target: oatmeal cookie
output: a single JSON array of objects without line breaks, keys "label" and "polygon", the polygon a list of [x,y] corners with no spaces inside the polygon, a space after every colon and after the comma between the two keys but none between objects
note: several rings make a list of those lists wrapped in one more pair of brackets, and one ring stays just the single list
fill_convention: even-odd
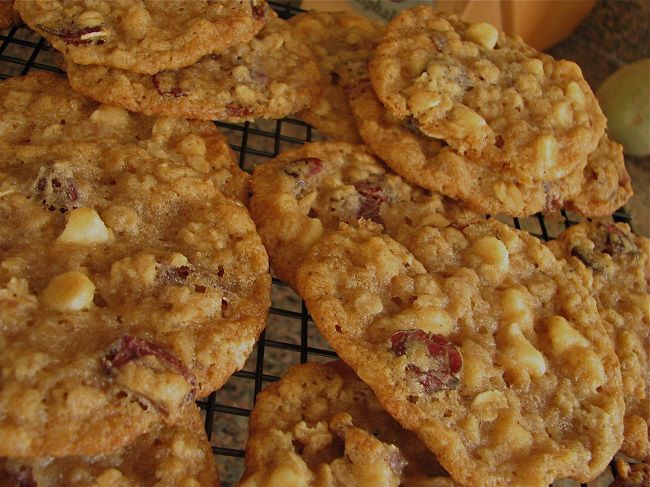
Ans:
[{"label": "oatmeal cookie", "polygon": [[[117,450],[161,420],[174,424],[194,399],[219,388],[233,372],[242,367],[265,323],[270,301],[270,280],[267,255],[243,204],[222,195],[218,167],[213,168],[205,150],[209,144],[184,121],[167,118],[150,118],[91,102],[72,92],[62,78],[45,73],[0,82],[0,240],[3,246],[0,258],[0,342],[0,455],[10,457],[85,455]],[[137,135],[148,133],[149,140],[138,140]]]},{"label": "oatmeal cookie", "polygon": [[356,75],[368,76],[367,64],[381,38],[384,28],[383,23],[358,15],[345,12],[308,12],[292,17],[288,21],[310,46],[316,56],[321,73],[321,94],[313,100],[309,108],[296,115],[333,140],[355,143],[362,142],[343,87]]},{"label": "oatmeal cookie", "polygon": [[247,201],[249,188],[248,175],[238,167],[236,157],[224,137],[212,123],[165,117],[150,117],[128,112],[123,109],[97,103],[72,91],[65,79],[50,73],[34,72],[26,76],[11,78],[0,83],[0,151],[8,160],[13,152],[35,150],[47,151],[47,146],[62,142],[77,143],[100,142],[105,138],[162,159],[167,159],[176,164],[188,167],[202,174],[204,178],[226,195],[243,202]]},{"label": "oatmeal cookie", "polygon": [[451,487],[456,485],[416,435],[403,429],[380,405],[372,391],[343,362],[332,362],[327,364],[308,363],[294,366],[280,381],[269,386],[258,395],[251,417],[246,452],[246,470],[239,485],[243,487],[284,487],[289,485],[346,486],[366,487],[409,485],[425,485],[433,487]]},{"label": "oatmeal cookie", "polygon": [[650,443],[648,439],[648,425],[650,421],[650,240],[633,234],[627,224],[603,223],[581,223],[568,229],[548,245],[557,257],[566,259],[576,272],[587,272],[593,275],[593,293],[599,310],[620,362],[623,381],[623,391],[626,404],[625,429],[622,451],[629,456],[641,460],[650,460]]},{"label": "oatmeal cookie", "polygon": [[595,149],[605,129],[606,121],[595,97],[575,62],[557,61],[527,45],[519,38],[508,37],[489,23],[469,24],[452,15],[442,13],[429,6],[419,6],[403,12],[391,22],[370,66],[371,81],[380,100],[400,119],[411,117],[418,121],[421,130],[428,135],[443,140],[459,152],[488,167],[515,172],[521,181],[543,179],[553,181],[585,166],[587,155]]},{"label": "oatmeal cookie", "polygon": [[622,146],[603,135],[596,150],[588,156],[588,161],[584,171],[585,181],[579,194],[567,203],[567,207],[588,217],[603,216],[609,215],[624,205],[633,194],[630,177],[626,169]]},{"label": "oatmeal cookie", "polygon": [[295,288],[295,275],[297,267],[314,243],[321,239],[324,232],[338,229],[340,221],[354,224],[362,218],[383,224],[386,232],[408,247],[428,268],[435,269],[440,265],[445,252],[435,244],[437,236],[451,226],[481,217],[460,204],[410,184],[388,169],[363,146],[337,142],[317,142],[284,152],[270,162],[256,166],[252,180],[253,193],[250,203],[250,211],[270,256],[272,265],[278,277]]},{"label": "oatmeal cookie", "polygon": [[20,17],[14,8],[14,0],[0,0],[0,29],[4,29],[21,23]]},{"label": "oatmeal cookie", "polygon": [[583,169],[579,168],[565,177],[555,181],[539,180],[528,183],[519,179],[516,173],[506,170],[496,170],[459,154],[439,140],[427,136],[422,133],[413,119],[399,120],[388,111],[377,98],[368,80],[362,80],[347,91],[360,134],[369,148],[395,171],[407,180],[430,190],[461,201],[477,212],[515,216],[528,216],[540,211],[551,212],[561,208],[565,201],[579,192],[584,179]]},{"label": "oatmeal cookie", "polygon": [[84,66],[68,61],[65,68],[71,85],[75,90],[96,100],[146,114],[159,114],[197,119],[239,122],[261,118],[280,118],[306,108],[318,92],[320,75],[312,53],[297,37],[287,23],[279,18],[269,9],[269,20],[255,38],[247,43],[241,43],[218,55],[207,55],[193,65],[176,71],[165,71],[152,76],[99,66]]},{"label": "oatmeal cookie", "polygon": [[401,245],[369,224],[354,228],[343,224],[341,230],[330,234],[312,249],[297,273],[298,286],[315,322],[332,347],[374,391],[381,403],[404,427],[415,432],[455,480],[468,485],[547,485],[557,478],[570,477],[583,483],[597,476],[606,466],[622,442],[624,405],[619,364],[590,293],[588,276],[567,273],[565,267],[538,239],[493,220],[478,220],[439,237],[446,239],[449,257],[440,272],[429,272]]},{"label": "oatmeal cookie", "polygon": [[182,420],[174,425],[159,424],[124,448],[112,454],[100,454],[95,456],[55,458],[45,457],[34,459],[0,459],[0,487],[21,487],[25,486],[42,487],[123,486],[194,486],[219,487],[216,462],[204,430],[199,409],[193,406],[188,408]]},{"label": "oatmeal cookie", "polygon": [[116,0],[99,0],[90,2],[83,0],[16,0],[16,7],[28,26],[43,36],[72,62],[84,65],[100,65],[152,75],[164,70],[180,69],[195,63],[204,55],[223,52],[229,47],[249,41],[264,25],[266,0],[138,0],[125,2]]}]

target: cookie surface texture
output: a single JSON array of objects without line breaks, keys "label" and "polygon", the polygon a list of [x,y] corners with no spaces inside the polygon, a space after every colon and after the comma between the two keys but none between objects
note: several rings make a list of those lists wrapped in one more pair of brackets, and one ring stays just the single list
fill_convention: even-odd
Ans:
[{"label": "cookie surface texture", "polygon": [[538,239],[493,220],[481,220],[445,236],[451,256],[442,270],[430,273],[402,246],[370,225],[356,229],[346,226],[316,244],[298,272],[299,290],[321,332],[336,351],[374,391],[382,404],[403,426],[417,433],[455,480],[468,485],[547,485],[557,478],[570,477],[582,482],[596,477],[605,468],[622,442],[624,408],[620,371],[614,351],[600,319],[587,282],[569,273]]},{"label": "cookie surface texture", "polygon": [[338,229],[340,221],[356,224],[361,218],[383,224],[387,233],[413,250],[428,268],[436,269],[445,251],[435,245],[436,236],[452,225],[481,217],[460,204],[410,184],[391,171],[372,155],[365,146],[336,142],[316,142],[282,153],[272,161],[256,166],[252,180],[253,193],[250,204],[251,213],[270,256],[273,269],[281,279],[295,287],[295,273],[300,261],[315,242],[319,241],[325,232]]},{"label": "cookie surface texture", "polygon": [[383,23],[371,20],[361,16],[344,12],[307,12],[293,17],[288,21],[310,46],[317,59],[321,74],[321,94],[313,100],[309,108],[300,112],[297,116],[333,140],[355,143],[361,142],[344,88],[351,78],[360,74],[364,77],[368,76],[367,64],[371,58],[377,45],[381,39],[384,27]]},{"label": "cookie surface texture", "polygon": [[237,44],[221,54],[204,56],[196,64],[179,70],[162,72],[152,76],[99,66],[83,66],[68,61],[66,69],[72,87],[85,95],[104,103],[108,103],[146,114],[160,114],[195,119],[241,122],[258,118],[280,118],[306,108],[318,92],[320,74],[312,53],[298,38],[288,24],[267,8],[266,15],[269,19],[262,30],[250,42]]},{"label": "cookie surface texture", "polygon": [[428,135],[445,141],[460,153],[494,168],[516,171],[520,180],[546,179],[552,181],[584,167],[587,155],[595,149],[605,129],[605,119],[592,92],[575,62],[557,61],[525,44],[521,39],[508,37],[487,23],[470,24],[426,5],[404,11],[391,22],[371,64],[370,77],[379,98],[391,112],[401,119],[412,117],[418,121],[421,130]]},{"label": "cookie surface texture", "polygon": [[555,181],[537,180],[530,183],[520,180],[515,172],[504,169],[496,170],[457,153],[436,139],[424,135],[413,120],[400,121],[383,106],[374,93],[369,81],[365,80],[348,89],[347,93],[359,131],[366,145],[395,171],[407,180],[430,190],[461,201],[477,212],[515,216],[528,216],[540,211],[551,212],[561,208],[565,201],[579,192],[584,180],[583,169],[579,168],[565,177]]},{"label": "cookie surface texture", "polygon": [[0,0],[0,29],[4,29],[21,23],[20,17],[14,8],[14,0]]},{"label": "cookie surface texture", "polygon": [[596,150],[588,156],[587,165],[584,170],[585,181],[579,194],[567,203],[567,207],[588,217],[603,216],[608,216],[623,206],[633,194],[630,177],[626,169],[622,145],[612,141],[605,135],[601,140]]},{"label": "cookie surface texture", "polygon": [[201,397],[221,386],[234,371],[240,369],[264,325],[269,305],[270,280],[267,255],[243,204],[221,194],[223,168],[212,164],[219,160],[205,152],[215,147],[209,137],[223,139],[212,127],[203,134],[204,124],[163,117],[151,118],[93,102],[73,92],[63,79],[51,74],[37,74],[3,81],[0,85],[0,202],[2,253],[0,268],[0,366],[4,372],[0,393],[0,454],[13,457],[83,455],[116,450],[159,421],[176,422],[195,397]]},{"label": "cookie surface texture", "polygon": [[264,25],[265,0],[168,0],[104,1],[86,2],[82,0],[49,0],[45,1],[19,0],[16,4],[16,8],[30,27],[43,36],[57,49],[73,62],[84,65],[102,65],[139,73],[154,74],[164,70],[178,69],[191,65],[207,54],[222,52],[231,46],[250,40]]},{"label": "cookie surface texture", "polygon": [[78,487],[91,485],[138,486],[195,486],[216,487],[220,485],[214,456],[204,430],[199,409],[193,406],[188,409],[181,421],[174,425],[158,425],[150,432],[139,437],[131,444],[116,453],[82,457],[51,458],[47,457],[23,460],[9,459],[0,460],[0,486],[7,487],[30,485],[41,487]]},{"label": "cookie surface texture", "polygon": [[293,367],[280,381],[267,387],[258,397],[251,416],[249,437],[246,450],[246,470],[239,487],[302,485],[337,486],[341,485],[374,486],[425,485],[435,487],[457,486],[413,432],[405,430],[382,408],[372,391],[341,361],[326,364],[309,363]]},{"label": "cookie surface texture", "polygon": [[648,438],[648,426],[650,419],[650,240],[633,234],[627,225],[610,223],[581,223],[570,228],[549,244],[556,256],[566,259],[575,268],[575,272],[587,272],[593,275],[594,296],[608,333],[613,343],[620,362],[623,381],[623,391],[626,403],[625,434],[622,452],[636,459],[648,461],[650,457],[650,444]]}]

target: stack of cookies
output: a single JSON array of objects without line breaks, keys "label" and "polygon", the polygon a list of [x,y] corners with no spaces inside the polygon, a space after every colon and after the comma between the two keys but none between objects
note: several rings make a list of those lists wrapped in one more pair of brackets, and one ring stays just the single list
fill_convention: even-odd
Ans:
[{"label": "stack of cookies", "polygon": [[280,118],[306,108],[319,89],[319,73],[310,49],[299,41],[285,22],[279,19],[263,0],[192,0],[125,2],[112,1],[88,2],[69,0],[46,2],[18,0],[15,7],[29,26],[42,35],[61,53],[60,63],[73,89],[95,100],[141,113],[176,116],[194,119],[238,122],[260,118]]}]

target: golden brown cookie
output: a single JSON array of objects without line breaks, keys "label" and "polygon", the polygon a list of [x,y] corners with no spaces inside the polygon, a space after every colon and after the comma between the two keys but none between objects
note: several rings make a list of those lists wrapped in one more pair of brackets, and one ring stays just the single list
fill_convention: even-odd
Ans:
[{"label": "golden brown cookie", "polygon": [[314,243],[320,240],[325,232],[338,229],[340,221],[355,224],[362,218],[382,224],[387,232],[414,252],[428,268],[435,269],[440,266],[445,251],[435,245],[436,237],[453,226],[481,217],[460,204],[410,184],[388,169],[363,146],[337,142],[317,142],[284,152],[271,161],[257,166],[252,179],[253,194],[250,203],[251,214],[270,256],[273,268],[279,278],[296,288],[295,275],[297,267]]},{"label": "golden brown cookie", "polygon": [[152,76],[101,66],[84,66],[68,61],[66,69],[71,86],[77,91],[96,100],[146,114],[159,114],[197,119],[238,122],[260,118],[280,118],[306,108],[318,92],[320,75],[311,51],[298,38],[287,24],[268,9],[267,15],[269,19],[262,30],[250,42],[237,44],[220,54],[205,56],[193,65],[174,71],[164,71]]},{"label": "golden brown cookie", "polygon": [[316,56],[321,73],[321,94],[312,101],[308,109],[301,111],[297,116],[333,140],[355,143],[361,143],[361,139],[356,128],[356,124],[344,91],[344,87],[352,77],[361,73],[363,77],[368,77],[367,64],[381,38],[384,28],[383,23],[347,12],[306,12],[293,17],[288,21],[310,46]]},{"label": "golden brown cookie", "polygon": [[21,23],[20,15],[15,11],[14,6],[14,0],[0,0],[0,29],[4,29]]},{"label": "golden brown cookie", "polygon": [[557,478],[568,477],[585,483],[603,470],[622,443],[624,406],[618,361],[590,293],[589,276],[571,273],[540,241],[525,232],[515,230],[495,220],[479,220],[439,237],[446,240],[449,254],[446,264],[437,272],[428,272],[405,248],[370,224],[354,228],[345,225],[316,244],[298,271],[299,290],[319,328],[332,347],[373,390],[382,404],[403,426],[415,432],[455,480],[468,485],[547,485]]},{"label": "golden brown cookie", "polygon": [[477,212],[515,216],[528,216],[540,211],[551,212],[561,208],[564,202],[578,193],[584,180],[583,169],[578,169],[565,177],[554,181],[541,179],[528,183],[519,179],[516,173],[505,169],[497,170],[460,155],[439,140],[424,135],[412,119],[401,121],[391,114],[376,97],[368,80],[362,81],[347,91],[359,131],[367,146],[396,172],[412,183],[461,201]]},{"label": "golden brown cookie", "polygon": [[371,64],[370,77],[379,98],[398,119],[413,117],[424,134],[443,140],[460,153],[489,168],[514,172],[523,183],[537,179],[554,181],[584,167],[587,155],[595,149],[605,129],[606,121],[595,97],[575,63],[557,60],[528,46],[519,38],[510,38],[486,22],[471,24],[429,6],[419,6],[401,12],[390,24]]},{"label": "golden brown cookie", "polygon": [[152,431],[141,436],[124,448],[112,454],[100,454],[95,456],[58,458],[45,457],[34,459],[0,459],[0,487],[77,487],[93,485],[102,486],[195,486],[216,487],[220,485],[214,456],[204,430],[199,409],[195,407],[189,407],[182,421],[172,426],[161,424],[155,426]]},{"label": "golden brown cookie", "polygon": [[588,217],[603,216],[610,215],[625,204],[633,194],[630,177],[625,167],[625,161],[623,155],[623,147],[619,144],[610,140],[605,134],[601,139],[596,150],[588,156],[587,165],[584,170],[585,180],[580,192],[577,196],[567,202],[567,207]]},{"label": "golden brown cookie", "polygon": [[264,326],[270,302],[270,280],[266,253],[243,204],[222,195],[221,188],[229,185],[215,155],[206,152],[216,146],[208,139],[221,137],[213,129],[200,132],[203,124],[162,117],[151,118],[92,102],[71,91],[64,79],[50,74],[36,74],[0,82],[0,234],[2,249],[0,264],[0,364],[0,455],[11,457],[85,455],[117,450],[161,420],[174,424],[195,399],[220,387],[233,372],[241,368]]},{"label": "golden brown cookie", "polygon": [[587,272],[593,276],[593,294],[607,331],[614,345],[621,367],[626,408],[625,423],[625,435],[622,449],[623,453],[640,460],[650,460],[650,442],[648,438],[648,428],[650,418],[650,240],[633,234],[627,225],[610,223],[582,223],[568,229],[548,245],[557,257],[566,259],[576,272]]},{"label": "golden brown cookie", "polygon": [[405,430],[382,408],[372,391],[341,361],[325,364],[309,363],[293,366],[281,380],[267,387],[258,396],[251,416],[246,451],[246,470],[238,486],[242,487],[331,486],[351,486],[366,487],[406,485],[411,486],[450,487],[457,485],[440,466],[433,455],[414,434]]},{"label": "golden brown cookie", "polygon": [[43,36],[72,62],[84,65],[103,65],[138,73],[154,74],[164,70],[179,69],[195,63],[204,55],[222,52],[231,46],[246,42],[262,28],[265,20],[264,12],[267,7],[265,0],[139,0],[124,2],[113,0],[98,0],[91,2],[80,0],[17,0],[16,7],[28,26]]}]

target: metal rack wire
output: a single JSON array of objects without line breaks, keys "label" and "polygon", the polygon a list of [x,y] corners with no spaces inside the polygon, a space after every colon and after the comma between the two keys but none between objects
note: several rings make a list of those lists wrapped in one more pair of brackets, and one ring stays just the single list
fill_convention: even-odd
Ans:
[{"label": "metal rack wire", "polygon": [[[243,470],[243,459],[249,417],[256,396],[266,383],[278,380],[290,365],[310,361],[329,361],[336,357],[311,321],[304,303],[282,282],[274,277],[269,323],[243,370],[234,374],[221,390],[197,402],[203,411],[206,431],[212,443],[213,452],[217,457],[223,486],[235,484]],[[240,166],[249,173],[256,164],[272,158],[284,150],[319,138],[318,134],[309,126],[299,120],[289,118],[281,120],[262,121],[240,124],[216,123],[226,134],[233,149],[238,153]],[[49,46],[39,35],[22,26],[0,31],[0,79],[25,74],[31,70],[42,70],[61,72],[53,63]],[[545,241],[551,239],[569,226],[581,220],[580,216],[563,210],[552,216],[539,214],[529,218],[498,218],[514,227],[525,230]],[[274,2],[269,2],[282,18],[287,18],[301,11],[289,2]],[[622,209],[612,215],[613,221],[631,223],[631,217]]]}]

